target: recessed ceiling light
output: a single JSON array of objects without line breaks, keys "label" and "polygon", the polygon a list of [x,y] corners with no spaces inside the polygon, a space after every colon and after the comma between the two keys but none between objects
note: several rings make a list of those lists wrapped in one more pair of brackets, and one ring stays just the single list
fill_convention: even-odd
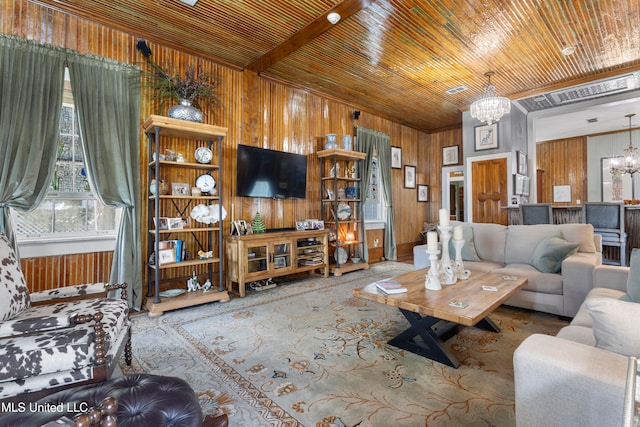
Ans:
[{"label": "recessed ceiling light", "polygon": [[330,23],[335,25],[336,24],[340,21],[341,17],[339,13],[335,12],[332,12],[327,15],[327,19]]},{"label": "recessed ceiling light", "polygon": [[576,47],[571,45],[567,45],[569,46],[565,46],[561,51],[561,53],[565,56],[569,56],[575,53],[576,49]]},{"label": "recessed ceiling light", "polygon": [[180,0],[181,2],[194,7],[198,0]]}]

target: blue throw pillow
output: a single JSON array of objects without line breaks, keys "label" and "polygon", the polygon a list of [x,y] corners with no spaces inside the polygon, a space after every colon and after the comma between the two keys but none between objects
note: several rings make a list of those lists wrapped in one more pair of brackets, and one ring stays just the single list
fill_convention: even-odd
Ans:
[{"label": "blue throw pillow", "polygon": [[627,285],[627,293],[631,301],[638,303],[640,303],[640,249],[634,248],[631,253],[630,260],[630,268],[628,276]]},{"label": "blue throw pillow", "polygon": [[535,268],[544,273],[559,273],[564,259],[577,251],[580,245],[580,242],[568,242],[561,237],[549,236],[541,241],[535,249],[532,255],[531,263]]}]

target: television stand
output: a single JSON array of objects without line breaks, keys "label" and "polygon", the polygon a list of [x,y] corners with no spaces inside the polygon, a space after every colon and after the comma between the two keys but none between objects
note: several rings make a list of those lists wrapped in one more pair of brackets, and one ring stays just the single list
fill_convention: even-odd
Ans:
[{"label": "television stand", "polygon": [[297,230],[286,229],[289,231],[279,231],[271,230],[267,233],[258,233],[242,235],[231,235],[226,237],[226,245],[227,275],[226,286],[229,291],[233,291],[233,282],[237,283],[239,296],[244,298],[246,283],[305,272],[318,273],[325,277],[329,276],[328,245],[328,230]]},{"label": "television stand", "polygon": [[276,228],[268,229],[264,232],[268,233],[285,232],[291,231],[293,231],[297,230],[293,227],[286,227],[282,228]]}]

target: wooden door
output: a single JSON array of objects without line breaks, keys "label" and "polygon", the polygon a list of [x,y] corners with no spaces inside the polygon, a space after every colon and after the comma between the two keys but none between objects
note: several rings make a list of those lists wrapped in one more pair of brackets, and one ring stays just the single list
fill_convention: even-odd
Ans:
[{"label": "wooden door", "polygon": [[484,223],[494,223],[507,225],[508,221],[507,208],[508,193],[507,182],[508,177],[507,170],[507,158],[499,158],[483,161],[477,161],[472,163],[472,214],[473,222]]}]

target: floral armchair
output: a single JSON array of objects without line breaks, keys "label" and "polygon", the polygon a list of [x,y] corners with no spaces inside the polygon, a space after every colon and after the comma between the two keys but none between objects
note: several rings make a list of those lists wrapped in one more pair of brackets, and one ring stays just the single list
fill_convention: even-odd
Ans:
[{"label": "floral armchair", "polygon": [[[111,376],[119,358],[124,353],[127,364],[131,364],[131,326],[126,298],[126,284],[106,284],[100,283],[65,287],[43,292],[29,294],[19,263],[5,236],[0,233],[0,401],[10,401],[28,394],[37,397],[62,389],[78,385],[105,381]],[[108,297],[108,293],[116,294],[119,290],[121,297],[117,299]]]}]

